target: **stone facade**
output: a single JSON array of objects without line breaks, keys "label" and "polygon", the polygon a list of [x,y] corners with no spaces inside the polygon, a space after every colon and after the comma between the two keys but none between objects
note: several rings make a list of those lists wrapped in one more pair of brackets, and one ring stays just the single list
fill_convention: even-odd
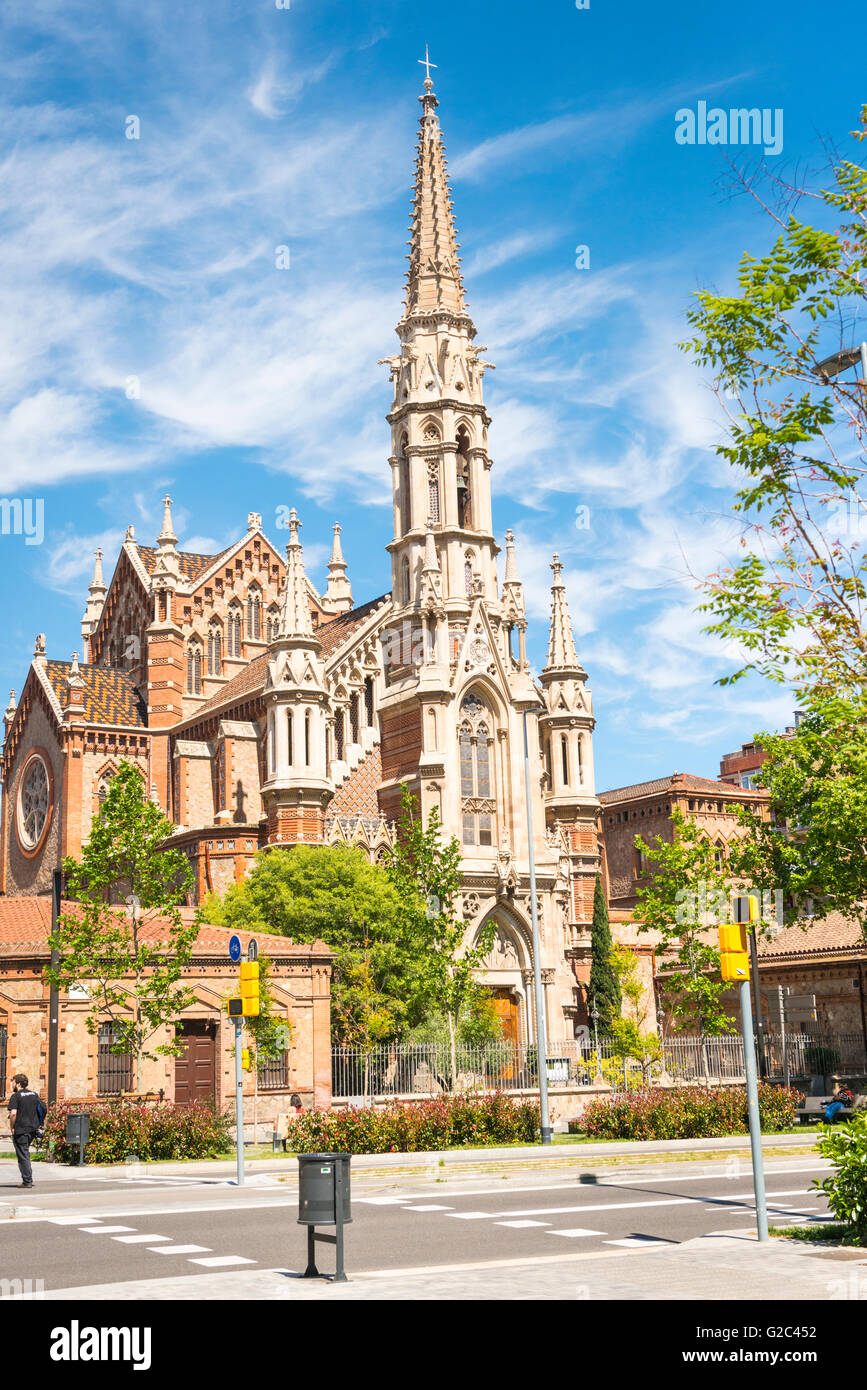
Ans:
[{"label": "stone facade", "polygon": [[[487,363],[466,306],[436,97],[427,79],[421,105],[405,306],[397,328],[399,351],[387,359],[394,393],[388,417],[394,513],[389,592],[356,607],[336,526],[327,587],[320,595],[305,575],[299,521],[294,511],[277,523],[290,531],[284,557],[263,532],[260,514],[250,512],[243,537],[216,556],[179,550],[168,498],[157,544],[141,544],[130,526],[108,584],[98,554],[82,624],[84,661],[48,661],[41,638],[20,699],[6,710],[0,890],[12,895],[44,893],[62,853],[79,854],[104,785],[123,757],[138,763],[152,795],[177,827],[171,841],[190,856],[198,900],[243,878],[258,849],[353,842],[375,859],[392,842],[404,784],[428,816],[435,807],[463,848],[462,878],[470,941],[493,917],[500,947],[481,976],[495,990],[505,1031],[528,1041],[534,1037],[528,829],[523,768],[524,723],[528,726],[532,809],[545,1005],[551,1037],[571,1036],[582,1011],[598,854],[592,747],[594,718],[587,678],[575,651],[560,563],[554,556],[548,660],[535,681],[526,656],[527,621],[514,541],[509,531],[501,583],[491,514],[492,461],[483,386]],[[44,765],[26,767],[36,748],[45,749]]]}]

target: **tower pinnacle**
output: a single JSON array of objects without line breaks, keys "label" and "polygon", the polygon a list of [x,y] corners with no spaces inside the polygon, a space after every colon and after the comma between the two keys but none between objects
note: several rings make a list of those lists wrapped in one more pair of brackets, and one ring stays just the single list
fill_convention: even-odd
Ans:
[{"label": "tower pinnacle", "polygon": [[286,575],[277,640],[286,639],[303,639],[303,644],[318,647],[318,642],[313,631],[307,592],[307,583],[304,569],[302,546],[298,534],[301,524],[293,507],[290,513],[290,540],[286,547],[287,564]]},{"label": "tower pinnacle", "polygon": [[430,62],[428,57],[420,63],[426,66],[425,93],[418,98],[422,104],[415,179],[405,316],[446,310],[462,316],[466,314],[451,196],[441,129],[436,113],[438,102],[430,75]]},{"label": "tower pinnacle", "polygon": [[554,575],[551,590],[551,615],[548,656],[543,675],[551,672],[583,674],[577,655],[562,575],[563,566],[558,554],[554,554],[551,566]]},{"label": "tower pinnacle", "polygon": [[352,590],[347,573],[347,565],[343,555],[340,541],[341,525],[335,522],[332,552],[328,565],[329,576],[325,593],[322,602],[324,609],[335,612],[349,612],[353,606]]}]

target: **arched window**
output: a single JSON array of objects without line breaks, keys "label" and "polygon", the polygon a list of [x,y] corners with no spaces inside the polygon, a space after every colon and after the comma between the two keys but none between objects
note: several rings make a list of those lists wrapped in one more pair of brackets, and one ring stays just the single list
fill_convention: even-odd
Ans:
[{"label": "arched window", "polygon": [[714,845],[714,858],[715,866],[718,871],[722,871],[725,866],[725,848],[723,843],[719,841]]},{"label": "arched window", "polygon": [[465,427],[461,426],[458,431],[457,440],[456,470],[458,513],[458,526],[463,529],[471,529],[473,525],[472,514],[472,502],[470,488],[470,460],[469,456],[470,442],[469,435]]},{"label": "arched window", "polygon": [[220,676],[222,666],[222,633],[218,624],[215,622],[210,625],[208,636],[207,669],[209,676]]},{"label": "arched window", "polygon": [[279,621],[279,611],[276,604],[273,604],[269,607],[266,625],[266,633],[267,641],[269,645],[275,641],[278,635]]},{"label": "arched window", "polygon": [[195,694],[201,693],[202,648],[199,642],[191,641],[188,646],[187,655],[187,687],[188,693]]},{"label": "arched window", "polygon": [[374,725],[374,684],[373,677],[369,676],[365,678],[364,691],[364,699],[366,722],[367,727],[372,728]]},{"label": "arched window", "polygon": [[402,565],[403,587],[403,599],[405,604],[409,604],[411,600],[411,585],[410,566],[408,558],[404,558]]},{"label": "arched window", "polygon": [[342,761],[344,754],[344,712],[342,707],[338,706],[335,717],[335,723],[334,728],[336,761]]},{"label": "arched window", "polygon": [[294,729],[293,710],[289,709],[286,714],[287,722],[287,753],[288,763],[290,766],[294,765]]},{"label": "arched window", "polygon": [[492,846],[496,808],[493,767],[493,718],[491,710],[475,693],[470,693],[463,700],[460,707],[459,744],[463,843],[467,845]]},{"label": "arched window", "polygon": [[107,773],[100,777],[98,784],[97,792],[100,810],[107,799],[112,779],[112,775]]},{"label": "arched window", "polygon": [[240,604],[235,600],[230,604],[228,614],[228,657],[233,658],[241,658],[241,628],[242,624]]},{"label": "arched window", "polygon": [[464,576],[465,582],[465,590],[468,597],[472,597],[474,585],[473,552],[469,551],[465,554]]},{"label": "arched window", "polygon": [[261,635],[262,602],[261,595],[257,589],[253,588],[248,594],[247,603],[247,639],[259,640]]},{"label": "arched window", "polygon": [[440,523],[440,499],[439,464],[437,460],[431,459],[428,463],[428,517],[435,526]]},{"label": "arched window", "polygon": [[349,709],[351,742],[358,743],[359,737],[359,697],[357,692],[350,697]]},{"label": "arched window", "polygon": [[569,771],[568,738],[564,733],[561,737],[562,778],[565,787],[569,787]]},{"label": "arched window", "polygon": [[309,766],[311,759],[311,724],[312,714],[309,709],[305,712],[304,721],[304,760],[305,766]]},{"label": "arched window", "polygon": [[405,535],[411,526],[410,468],[408,459],[406,455],[407,437],[403,436],[401,440],[399,458],[399,507],[401,527],[401,534]]}]

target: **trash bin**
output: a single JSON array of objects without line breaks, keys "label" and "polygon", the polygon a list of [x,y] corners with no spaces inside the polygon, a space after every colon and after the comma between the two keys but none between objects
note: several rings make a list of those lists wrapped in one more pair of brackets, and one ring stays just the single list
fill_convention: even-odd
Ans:
[{"label": "trash bin", "polygon": [[299,1169],[299,1210],[298,1223],[310,1226],[332,1226],[352,1222],[350,1199],[350,1154],[321,1153],[298,1155]]},{"label": "trash bin", "polygon": [[86,1112],[75,1112],[67,1115],[66,1124],[66,1143],[71,1146],[77,1145],[79,1150],[78,1162],[79,1166],[83,1164],[84,1149],[89,1139],[90,1125],[90,1115]]}]

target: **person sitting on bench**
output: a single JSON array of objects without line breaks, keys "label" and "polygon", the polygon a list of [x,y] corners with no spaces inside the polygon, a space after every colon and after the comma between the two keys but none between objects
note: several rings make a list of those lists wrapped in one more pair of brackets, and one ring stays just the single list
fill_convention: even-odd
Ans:
[{"label": "person sitting on bench", "polygon": [[826,1105],[824,1115],[824,1123],[833,1123],[838,1113],[844,1109],[850,1107],[855,1100],[852,1091],[842,1082],[836,1090],[832,1098]]}]

